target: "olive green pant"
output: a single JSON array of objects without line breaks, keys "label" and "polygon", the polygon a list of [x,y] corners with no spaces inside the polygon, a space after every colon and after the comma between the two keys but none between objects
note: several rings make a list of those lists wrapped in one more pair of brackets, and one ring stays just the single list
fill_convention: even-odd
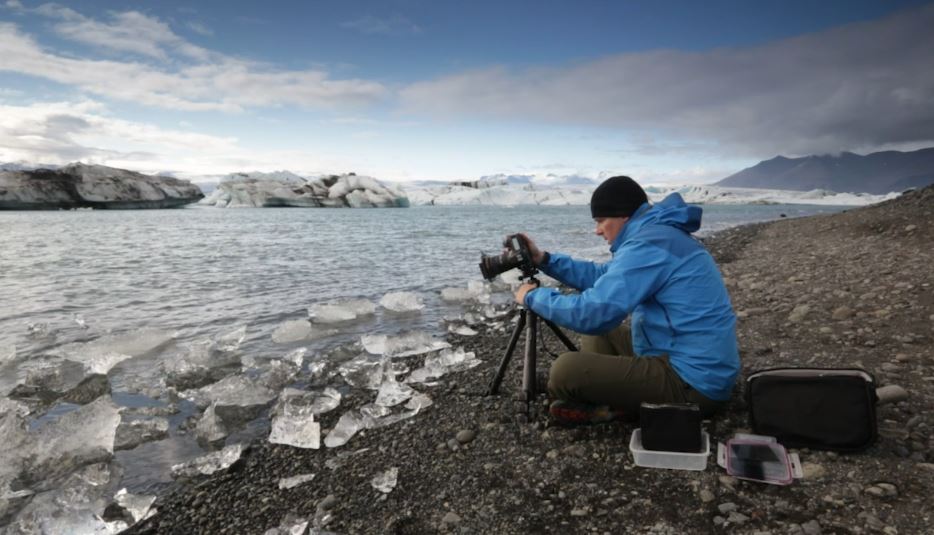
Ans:
[{"label": "olive green pant", "polygon": [[561,399],[596,405],[607,405],[622,412],[625,418],[638,419],[640,403],[696,403],[706,417],[722,407],[726,402],[712,400],[699,393],[682,380],[670,365],[668,356],[648,357],[638,357],[634,354],[629,326],[623,325],[618,328],[599,336],[581,335],[581,351],[567,352],[559,356],[551,366],[548,384],[549,395],[553,399]]}]

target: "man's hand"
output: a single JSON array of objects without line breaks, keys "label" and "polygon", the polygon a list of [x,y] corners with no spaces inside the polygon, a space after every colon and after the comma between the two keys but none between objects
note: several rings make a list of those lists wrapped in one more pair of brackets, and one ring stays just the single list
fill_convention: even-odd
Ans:
[{"label": "man's hand", "polygon": [[515,293],[515,299],[518,304],[524,306],[524,301],[526,296],[528,292],[535,289],[539,287],[537,284],[526,282],[519,287]]},{"label": "man's hand", "polygon": [[532,256],[532,260],[535,265],[540,265],[544,258],[544,252],[539,249],[535,243],[527,234],[523,233],[518,233],[522,240],[524,240]]}]

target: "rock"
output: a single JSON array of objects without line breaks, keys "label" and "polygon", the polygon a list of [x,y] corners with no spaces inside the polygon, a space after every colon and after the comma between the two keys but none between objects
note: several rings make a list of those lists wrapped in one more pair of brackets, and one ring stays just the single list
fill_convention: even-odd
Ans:
[{"label": "rock", "polygon": [[459,444],[466,444],[474,440],[476,433],[475,431],[467,429],[458,432],[455,438]]},{"label": "rock", "polygon": [[749,520],[749,517],[735,511],[729,513],[727,521],[731,523],[739,525],[744,523]]},{"label": "rock", "polygon": [[337,498],[333,494],[329,494],[317,504],[317,509],[323,511],[327,511],[333,509],[337,504]]},{"label": "rock", "polygon": [[909,395],[908,391],[898,385],[886,385],[886,386],[878,388],[876,390],[879,405],[900,402],[908,399]]},{"label": "rock", "polygon": [[803,463],[802,466],[803,478],[807,480],[814,480],[822,478],[826,473],[826,469],[822,465],[814,463]]},{"label": "rock", "polygon": [[706,489],[702,489],[699,494],[700,499],[704,503],[708,503],[715,500],[715,495],[710,491]]},{"label": "rock", "polygon": [[442,526],[449,528],[461,522],[461,517],[453,512],[447,512],[441,520]]},{"label": "rock", "polygon": [[851,318],[855,312],[849,307],[844,305],[837,308],[832,312],[832,318],[835,320],[843,320]]},{"label": "rock", "polygon": [[897,487],[895,485],[888,483],[877,483],[875,486],[882,490],[883,496],[888,497],[894,497],[898,495]]},{"label": "rock", "polygon": [[795,307],[789,315],[788,320],[794,323],[797,323],[803,321],[811,309],[809,305],[803,304]]},{"label": "rock", "polygon": [[801,525],[802,529],[806,535],[821,535],[822,531],[820,524],[817,520],[811,520]]},{"label": "rock", "polygon": [[0,209],[31,209],[50,210],[84,208],[113,209],[172,208],[196,202],[204,197],[200,189],[189,181],[169,177],[148,175],[104,166],[75,163],[55,170],[43,169],[16,171],[0,171]]},{"label": "rock", "polygon": [[733,512],[737,510],[737,505],[732,502],[726,502],[718,505],[718,510],[722,513],[726,514],[727,513]]}]

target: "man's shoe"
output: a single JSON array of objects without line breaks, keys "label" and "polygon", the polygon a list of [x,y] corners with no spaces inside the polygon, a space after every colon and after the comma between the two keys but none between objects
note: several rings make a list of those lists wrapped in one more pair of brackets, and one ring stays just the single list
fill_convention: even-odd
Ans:
[{"label": "man's shoe", "polygon": [[612,421],[622,419],[623,415],[622,411],[618,409],[613,409],[605,405],[600,406],[564,400],[554,400],[549,407],[549,411],[552,421],[560,425],[567,426],[585,425]]}]

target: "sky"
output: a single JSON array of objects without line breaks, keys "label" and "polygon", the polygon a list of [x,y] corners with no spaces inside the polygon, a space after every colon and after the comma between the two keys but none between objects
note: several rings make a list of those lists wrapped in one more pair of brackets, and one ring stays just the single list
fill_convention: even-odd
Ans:
[{"label": "sky", "polygon": [[65,164],[76,160],[145,172],[197,177],[243,171],[289,170],[304,176],[352,172],[390,181],[467,180],[498,174],[602,178],[624,173],[645,184],[710,183],[774,156],[919,149],[934,143],[934,3],[908,0],[741,1],[533,0],[225,1],[73,1],[65,3],[0,0],[0,162]]}]

